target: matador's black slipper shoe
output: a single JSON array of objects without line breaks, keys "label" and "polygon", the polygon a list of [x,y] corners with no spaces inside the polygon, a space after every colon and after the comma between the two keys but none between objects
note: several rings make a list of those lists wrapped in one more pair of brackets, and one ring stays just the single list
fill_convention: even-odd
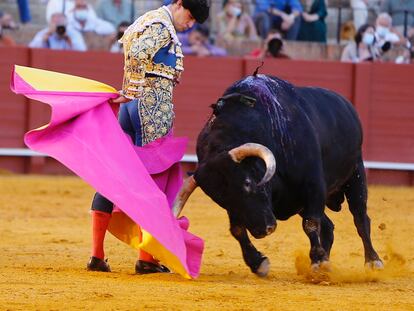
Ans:
[{"label": "matador's black slipper shoe", "polygon": [[110,267],[106,259],[105,261],[99,258],[92,256],[87,264],[87,270],[90,271],[108,272],[112,272],[111,271]]},{"label": "matador's black slipper shoe", "polygon": [[160,273],[169,273],[170,271],[168,268],[162,265],[149,262],[141,260],[138,260],[135,265],[135,271],[137,274],[141,274]]}]

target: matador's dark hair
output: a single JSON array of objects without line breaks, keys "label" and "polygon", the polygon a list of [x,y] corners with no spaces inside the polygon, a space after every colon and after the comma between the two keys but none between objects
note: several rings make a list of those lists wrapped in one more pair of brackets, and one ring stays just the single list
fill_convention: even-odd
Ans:
[{"label": "matador's dark hair", "polygon": [[[189,10],[196,21],[200,24],[204,23],[207,19],[209,15],[209,8],[210,10],[209,1],[207,0],[182,0],[182,4],[184,8]],[[174,0],[173,3],[178,1]]]}]

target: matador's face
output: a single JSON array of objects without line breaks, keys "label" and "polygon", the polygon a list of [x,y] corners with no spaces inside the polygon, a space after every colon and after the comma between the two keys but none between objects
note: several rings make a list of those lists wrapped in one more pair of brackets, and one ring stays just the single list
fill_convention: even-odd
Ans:
[{"label": "matador's face", "polygon": [[195,21],[195,19],[192,15],[190,11],[182,6],[181,0],[180,0],[175,3],[176,7],[173,11],[173,24],[177,32],[178,31],[184,31],[190,28],[194,25]]}]

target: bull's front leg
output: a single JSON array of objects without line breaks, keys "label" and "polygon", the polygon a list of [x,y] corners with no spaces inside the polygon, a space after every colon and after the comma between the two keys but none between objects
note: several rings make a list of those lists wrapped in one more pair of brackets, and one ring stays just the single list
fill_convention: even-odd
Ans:
[{"label": "bull's front leg", "polygon": [[323,248],[321,240],[321,222],[324,216],[324,210],[325,194],[324,190],[316,186],[312,187],[308,187],[307,202],[304,209],[301,213],[302,219],[302,226],[304,231],[309,238],[311,247],[309,255],[311,260],[312,270],[316,271],[321,267],[329,267],[329,253]]},{"label": "bull's front leg", "polygon": [[252,272],[256,274],[261,277],[265,277],[268,273],[270,268],[270,263],[267,257],[258,251],[251,242],[249,238],[245,227],[237,224],[231,223],[231,227],[230,229],[231,233],[239,243],[241,247],[242,252],[244,261],[248,265]]}]

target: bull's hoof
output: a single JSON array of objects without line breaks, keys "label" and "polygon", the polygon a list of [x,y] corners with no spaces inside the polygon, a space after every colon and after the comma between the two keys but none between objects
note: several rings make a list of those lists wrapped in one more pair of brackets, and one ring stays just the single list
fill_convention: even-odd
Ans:
[{"label": "bull's hoof", "polygon": [[257,269],[257,270],[253,272],[256,274],[260,277],[265,277],[268,275],[270,268],[270,262],[268,258],[266,257],[264,257],[263,260]]},{"label": "bull's hoof", "polygon": [[375,260],[369,261],[365,263],[365,268],[368,270],[382,270],[384,269],[384,265],[382,261],[379,259]]},{"label": "bull's hoof", "polygon": [[311,271],[315,273],[322,272],[330,272],[331,270],[331,265],[329,261],[328,260],[324,260],[316,263],[312,263],[311,266]]}]

